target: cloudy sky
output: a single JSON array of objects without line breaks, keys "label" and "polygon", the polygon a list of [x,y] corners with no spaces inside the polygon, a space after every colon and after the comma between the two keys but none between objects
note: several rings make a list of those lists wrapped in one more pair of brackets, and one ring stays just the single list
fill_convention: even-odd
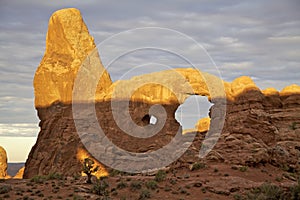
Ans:
[{"label": "cloudy sky", "polygon": [[[27,0],[23,1],[9,0],[0,0],[0,46],[1,50],[0,59],[0,144],[6,148],[11,162],[24,161],[27,153],[35,141],[38,131],[38,121],[33,103],[33,91],[32,82],[35,71],[43,55],[45,48],[45,39],[49,17],[56,10],[68,7],[76,7],[80,10],[92,36],[97,44],[115,34],[131,29],[143,27],[159,27],[174,30],[186,35],[204,47],[215,63],[218,68],[218,72],[223,79],[230,81],[242,75],[250,76],[260,88],[274,87],[279,90],[292,83],[300,84],[300,1],[296,0],[260,0],[246,1],[230,0],[226,1],[220,0],[181,0],[149,1],[121,1],[101,0],[49,1]],[[147,51],[137,52],[115,63],[110,72],[114,80],[121,78],[126,75],[126,78],[130,77],[127,72],[133,66],[143,65],[145,58],[148,62],[156,56],[156,63],[170,57],[172,61],[171,67],[184,67],[184,63],[172,58],[164,52],[147,50]],[[134,39],[139,37],[125,37],[129,40],[124,39],[109,43],[106,48],[100,48],[100,55],[109,54],[110,50],[118,49],[121,42],[122,48],[128,48],[133,44],[139,44]],[[195,51],[191,45],[181,43],[175,33],[175,37],[169,36],[171,43],[175,40],[177,45],[185,45],[184,49],[191,49],[185,52],[192,60],[202,56]],[[167,35],[158,34],[145,34],[142,40],[153,41],[157,38],[163,38]],[[212,70],[209,65],[202,65],[203,72]],[[132,75],[143,73],[134,69]],[[19,145],[16,141],[24,138],[24,142]],[[148,72],[145,66],[144,72]]]}]

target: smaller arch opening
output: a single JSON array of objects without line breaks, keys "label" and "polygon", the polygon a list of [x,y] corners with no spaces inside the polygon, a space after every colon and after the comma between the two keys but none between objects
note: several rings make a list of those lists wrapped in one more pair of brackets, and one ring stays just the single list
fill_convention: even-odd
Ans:
[{"label": "smaller arch opening", "polygon": [[157,118],[155,116],[151,115],[150,118],[150,124],[155,125],[157,122]]},{"label": "smaller arch opening", "polygon": [[148,124],[155,125],[157,122],[157,118],[156,117],[152,115],[146,114],[142,119],[143,125],[150,125]]}]

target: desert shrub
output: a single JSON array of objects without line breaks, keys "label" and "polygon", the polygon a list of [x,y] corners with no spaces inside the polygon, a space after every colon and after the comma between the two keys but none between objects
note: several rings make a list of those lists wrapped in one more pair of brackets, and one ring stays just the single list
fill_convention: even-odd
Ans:
[{"label": "desert shrub", "polygon": [[289,189],[289,195],[291,200],[299,200],[300,198],[300,177],[298,180],[298,184],[294,186],[291,186]]},{"label": "desert shrub", "polygon": [[74,194],[73,195],[73,200],[83,200],[86,199],[78,195]]},{"label": "desert shrub", "polygon": [[244,200],[243,196],[239,194],[234,194],[233,196],[234,200]]},{"label": "desert shrub", "polygon": [[285,199],[284,196],[284,191],[279,187],[278,186],[267,183],[265,183],[258,187],[253,189],[248,193],[247,194],[246,199],[251,200],[281,200]]},{"label": "desert shrub", "polygon": [[147,182],[146,183],[146,187],[149,189],[154,190],[158,188],[158,184],[155,180],[151,180]]},{"label": "desert shrub", "polygon": [[172,190],[170,186],[169,185],[165,185],[164,190],[164,191],[168,192]]},{"label": "desert shrub", "polygon": [[159,182],[163,182],[161,181],[165,180],[166,176],[166,172],[162,170],[160,170],[156,173],[155,180],[155,181]]},{"label": "desert shrub", "polygon": [[40,193],[36,196],[40,197],[44,197],[44,194],[42,193]]},{"label": "desert shrub", "polygon": [[63,178],[62,174],[57,173],[53,172],[55,173],[51,173],[45,178],[48,180],[62,180]]},{"label": "desert shrub", "polygon": [[284,179],[281,177],[277,177],[274,179],[278,182],[280,182]]},{"label": "desert shrub", "polygon": [[194,163],[190,166],[190,170],[193,171],[205,168],[206,167],[205,163],[196,162]]},{"label": "desert shrub", "polygon": [[107,182],[105,177],[102,177],[96,181],[93,185],[92,189],[92,193],[96,193],[95,194],[108,197],[109,196],[109,192],[108,189],[109,185],[108,182]]},{"label": "desert shrub", "polygon": [[121,181],[117,184],[117,188],[120,189],[126,188],[127,187],[127,183],[122,180],[123,181]]},{"label": "desert shrub", "polygon": [[82,176],[79,174],[74,174],[73,176],[74,180],[80,180],[78,179]]},{"label": "desert shrub", "polygon": [[122,196],[121,195],[120,200],[126,200],[126,196]]},{"label": "desert shrub", "polygon": [[142,188],[142,182],[140,181],[132,181],[130,185],[131,190],[136,191],[134,190],[138,190]]},{"label": "desert shrub", "polygon": [[244,172],[245,172],[249,169],[248,168],[247,166],[241,166],[240,168],[239,166],[239,171]]},{"label": "desert shrub", "polygon": [[141,191],[139,198],[139,200],[149,199],[151,196],[151,194],[149,190],[145,189]]},{"label": "desert shrub", "polygon": [[177,180],[172,178],[172,179],[169,180],[170,184],[175,185],[177,182]]},{"label": "desert shrub", "polygon": [[127,172],[116,170],[118,169],[110,169],[109,172],[109,176],[113,177],[118,176],[133,176],[136,174]]},{"label": "desert shrub", "polygon": [[33,177],[30,179],[30,182],[39,183],[44,183],[45,182],[47,178],[44,176],[37,175]]},{"label": "desert shrub", "polygon": [[296,130],[297,128],[297,122],[293,122],[290,126],[291,131],[292,130]]},{"label": "desert shrub", "polygon": [[114,169],[111,169],[109,172],[109,176],[114,177],[120,174],[122,174],[122,172],[118,170]]},{"label": "desert shrub", "polygon": [[0,194],[4,194],[10,192],[12,189],[10,185],[4,185],[0,187]]}]

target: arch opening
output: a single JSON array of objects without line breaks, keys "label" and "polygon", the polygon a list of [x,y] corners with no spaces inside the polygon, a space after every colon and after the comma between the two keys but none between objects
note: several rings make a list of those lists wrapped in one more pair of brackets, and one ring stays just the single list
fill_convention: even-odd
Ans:
[{"label": "arch opening", "polygon": [[212,105],[214,105],[210,102],[209,102],[207,96],[192,95],[186,99],[183,104],[180,105],[177,109],[175,113],[175,118],[181,125],[183,130],[192,129],[196,128],[198,121],[203,118],[209,117],[209,111]]},{"label": "arch opening", "polygon": [[148,124],[152,125],[155,125],[156,124],[158,119],[153,115],[146,114],[142,119],[143,125],[150,125]]}]

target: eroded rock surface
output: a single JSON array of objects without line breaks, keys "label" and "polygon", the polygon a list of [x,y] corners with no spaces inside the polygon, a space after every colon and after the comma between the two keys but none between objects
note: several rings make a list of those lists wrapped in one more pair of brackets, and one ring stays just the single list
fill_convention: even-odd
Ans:
[{"label": "eroded rock surface", "polygon": [[[85,58],[96,47],[77,9],[65,9],[54,13],[50,19],[44,58],[37,70],[34,81],[35,95],[35,104],[40,121],[39,125],[41,129],[36,143],[30,153],[25,165],[24,178],[29,178],[37,174],[44,175],[54,172],[72,176],[81,173],[82,165],[82,158],[78,157],[78,151],[87,147],[97,146],[97,141],[89,140],[83,145],[78,135],[73,113],[74,105],[83,107],[76,117],[84,127],[85,133],[80,137],[85,138],[98,133],[98,123],[109,140],[120,148],[131,152],[142,153],[155,151],[169,143],[179,130],[181,134],[181,126],[176,120],[174,114],[179,105],[183,103],[189,95],[198,95],[207,96],[214,105],[210,109],[210,118],[200,120],[194,131],[183,135],[182,140],[195,133],[195,140],[186,153],[177,161],[173,163],[173,167],[187,166],[199,159],[199,148],[205,137],[205,133],[209,130],[212,134],[223,131],[214,149],[203,160],[214,161],[253,166],[269,163],[275,166],[287,167],[293,170],[299,170],[299,156],[300,142],[299,137],[300,115],[300,96],[299,86],[295,85],[286,88],[279,92],[274,89],[260,90],[249,76],[240,77],[230,83],[222,80],[212,75],[193,69],[180,69],[163,71],[134,77],[129,80],[123,80],[112,83],[108,74],[103,67],[97,52],[93,60],[103,74],[96,88],[96,94],[88,93],[96,98],[95,110],[96,121],[89,121],[93,113],[85,109],[89,104],[83,100],[91,99],[72,99],[72,92],[76,76],[81,65],[89,65]],[[128,134],[145,131],[156,130],[156,134],[148,138],[139,138]],[[89,74],[100,74],[86,67],[87,75],[78,81],[85,86],[89,84],[85,79]],[[151,114],[157,118],[157,123],[152,125],[149,121]],[[118,160],[118,155],[107,152],[107,156]],[[156,104],[160,104],[162,110],[151,110]],[[105,166],[100,163],[102,173],[106,173]],[[133,167],[133,163],[127,162],[128,168]],[[152,158],[155,165],[158,158]]]},{"label": "eroded rock surface", "polygon": [[7,176],[7,156],[6,152],[4,148],[0,146],[0,178],[6,178]]},{"label": "eroded rock surface", "polygon": [[46,48],[44,56],[35,74],[34,80],[35,106],[38,112],[41,130],[37,142],[32,149],[25,166],[24,177],[31,177],[37,174],[48,174],[52,172],[59,172],[70,175],[76,172],[80,174],[81,164],[76,158],[77,149],[82,148],[73,123],[71,109],[65,109],[65,104],[71,104],[73,87],[78,70],[87,56],[92,52],[95,54],[94,61],[103,73],[98,83],[96,91],[100,94],[106,90],[111,84],[110,77],[102,65],[100,59],[96,50],[93,37],[89,34],[88,30],[82,18],[79,10],[72,8],[57,11],[50,17],[46,41]]},{"label": "eroded rock surface", "polygon": [[[298,93],[300,90],[295,90],[287,96],[283,96],[273,90],[265,95],[260,90],[250,90],[237,96],[234,101],[227,100],[226,119],[222,133],[215,147],[203,160],[223,162],[229,164],[245,165],[254,167],[269,164],[293,172],[300,171],[300,96]],[[201,134],[195,141],[189,150],[190,152],[182,157],[182,162],[190,160],[199,154],[199,147],[205,138]],[[212,107],[212,113],[215,107]]]},{"label": "eroded rock surface", "polygon": [[[51,17],[49,21],[48,30],[46,40],[46,49],[42,60],[35,74],[34,81],[35,105],[37,108],[42,107],[47,107],[55,102],[72,103],[72,98],[73,84],[79,68],[89,53],[91,53],[96,47],[93,37],[89,33],[87,28],[81,16],[80,11],[74,8],[70,8],[68,9],[63,9],[55,12]],[[97,65],[103,71],[103,75],[100,80],[98,85],[97,92],[100,94],[111,85],[111,81],[109,75],[103,67],[99,57]]]}]

